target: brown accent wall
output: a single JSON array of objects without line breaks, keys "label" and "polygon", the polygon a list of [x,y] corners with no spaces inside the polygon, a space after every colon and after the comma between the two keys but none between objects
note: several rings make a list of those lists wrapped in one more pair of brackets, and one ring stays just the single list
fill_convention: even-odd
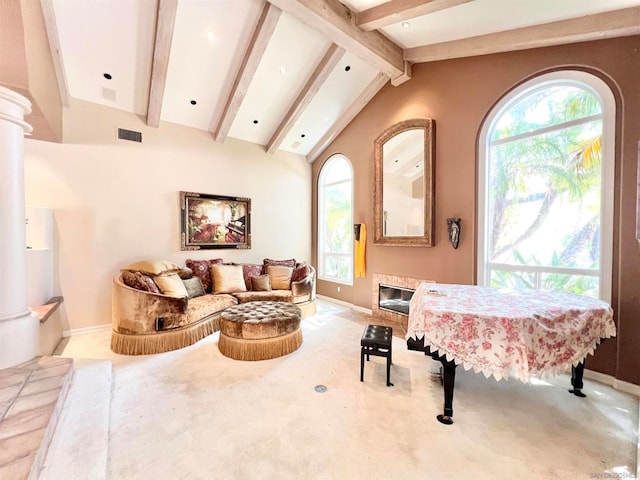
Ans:
[{"label": "brown accent wall", "polygon": [[[355,175],[354,222],[366,224],[370,233],[367,242],[367,278],[354,279],[354,285],[337,294],[335,283],[318,281],[318,293],[371,309],[372,273],[383,273],[429,279],[445,283],[474,284],[476,272],[476,208],[477,138],[484,117],[499,98],[515,86],[537,74],[561,68],[585,69],[600,76],[611,85],[618,104],[615,196],[613,290],[612,305],[616,314],[618,337],[604,342],[588,362],[588,368],[612,375],[620,380],[640,385],[640,246],[635,236],[637,153],[640,125],[640,36],[622,38],[413,65],[413,79],[396,88],[387,84],[313,164],[313,256],[317,259],[316,227],[317,217],[317,178],[323,163],[333,154],[342,153],[352,161]],[[418,116],[434,118],[436,122],[436,158],[435,247],[429,248],[378,246],[372,244],[373,218],[373,141],[384,129],[399,121]],[[461,217],[460,247],[455,251],[447,240],[446,217]]]}]

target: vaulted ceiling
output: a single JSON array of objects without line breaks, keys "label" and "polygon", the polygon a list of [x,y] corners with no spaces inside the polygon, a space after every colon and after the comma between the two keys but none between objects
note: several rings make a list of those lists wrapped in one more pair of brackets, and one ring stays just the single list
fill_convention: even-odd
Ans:
[{"label": "vaulted ceiling", "polygon": [[62,104],[68,105],[70,96],[145,116],[148,125],[156,127],[162,122],[171,122],[212,132],[212,141],[223,142],[228,136],[259,144],[272,153],[279,149],[302,154],[311,162],[389,80],[396,86],[411,80],[411,64],[438,60],[640,33],[640,0],[366,0],[198,0],[40,0]]}]

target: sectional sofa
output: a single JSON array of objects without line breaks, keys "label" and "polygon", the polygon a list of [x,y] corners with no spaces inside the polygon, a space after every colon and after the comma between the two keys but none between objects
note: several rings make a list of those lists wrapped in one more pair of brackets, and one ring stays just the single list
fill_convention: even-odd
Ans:
[{"label": "sectional sofa", "polygon": [[192,344],[218,330],[220,314],[229,306],[252,301],[279,301],[296,303],[301,309],[303,318],[315,314],[315,270],[311,265],[291,259],[287,260],[264,259],[263,264],[229,264],[218,258],[209,260],[186,260],[186,268],[163,260],[145,260],[126,267],[113,279],[112,294],[112,328],[111,349],[117,353],[129,355],[154,354],[182,348]]}]

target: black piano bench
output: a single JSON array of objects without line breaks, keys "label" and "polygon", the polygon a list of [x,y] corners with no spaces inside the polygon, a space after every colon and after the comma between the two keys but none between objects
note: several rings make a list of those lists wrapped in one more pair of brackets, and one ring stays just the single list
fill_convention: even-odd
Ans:
[{"label": "black piano bench", "polygon": [[390,381],[390,367],[392,363],[392,343],[393,331],[391,327],[387,327],[375,325],[368,325],[363,334],[361,341],[361,359],[360,382],[364,381],[364,359],[370,360],[370,355],[386,357],[386,373],[387,375],[386,386],[394,386]]}]

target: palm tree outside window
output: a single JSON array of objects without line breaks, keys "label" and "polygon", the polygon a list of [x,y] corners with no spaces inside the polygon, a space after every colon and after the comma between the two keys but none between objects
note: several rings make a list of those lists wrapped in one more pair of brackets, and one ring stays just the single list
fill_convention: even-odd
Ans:
[{"label": "palm tree outside window", "polygon": [[611,262],[615,103],[610,90],[600,79],[584,72],[564,71],[538,77],[513,90],[490,112],[480,137],[480,183],[478,283],[498,287],[527,287],[576,293],[610,300]]},{"label": "palm tree outside window", "polygon": [[349,160],[341,155],[335,155],[323,165],[318,182],[318,278],[335,282],[352,285],[353,281],[353,171]]}]

